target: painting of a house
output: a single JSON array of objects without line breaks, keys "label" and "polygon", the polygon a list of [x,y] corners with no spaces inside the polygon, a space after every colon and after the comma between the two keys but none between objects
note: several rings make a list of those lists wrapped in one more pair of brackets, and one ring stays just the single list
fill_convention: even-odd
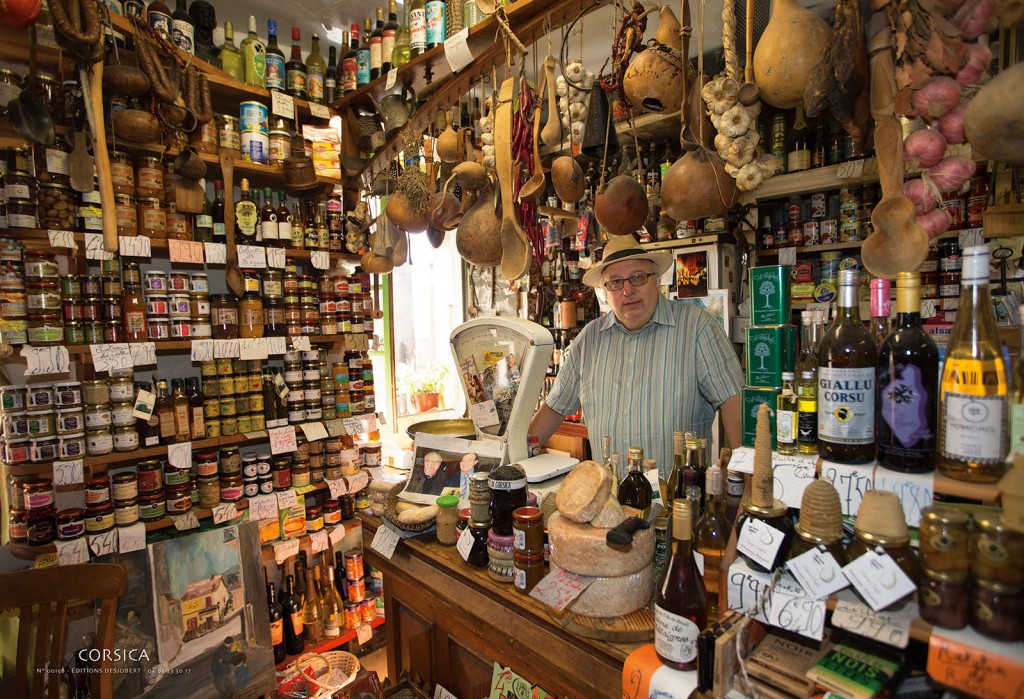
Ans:
[{"label": "painting of a house", "polygon": [[231,597],[227,589],[223,575],[216,574],[207,579],[191,583],[180,599],[174,601],[179,608],[175,614],[180,621],[184,641],[190,640],[210,632],[222,626],[232,608]]}]

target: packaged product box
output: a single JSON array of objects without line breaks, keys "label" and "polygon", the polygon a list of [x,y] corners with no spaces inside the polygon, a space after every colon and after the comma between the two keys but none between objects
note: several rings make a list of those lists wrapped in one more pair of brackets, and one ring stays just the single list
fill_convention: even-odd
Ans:
[{"label": "packaged product box", "polygon": [[742,445],[751,448],[755,446],[757,415],[761,403],[767,403],[771,409],[770,414],[770,422],[771,444],[773,451],[777,448],[776,401],[781,389],[744,386],[741,391],[742,407]]},{"label": "packaged product box", "polygon": [[797,352],[797,338],[796,325],[777,325],[766,327],[749,326],[746,331],[746,385],[754,387],[782,388],[782,371],[794,371]]},{"label": "packaged product box", "polygon": [[304,495],[297,495],[296,504],[286,509],[279,511],[278,518],[280,523],[281,539],[288,539],[304,536],[306,529],[306,521],[304,501]]},{"label": "packaged product box", "polygon": [[749,270],[749,281],[751,316],[751,324],[757,326],[779,325],[789,323],[791,319],[791,310],[790,267],[781,265],[774,266],[754,267]]}]

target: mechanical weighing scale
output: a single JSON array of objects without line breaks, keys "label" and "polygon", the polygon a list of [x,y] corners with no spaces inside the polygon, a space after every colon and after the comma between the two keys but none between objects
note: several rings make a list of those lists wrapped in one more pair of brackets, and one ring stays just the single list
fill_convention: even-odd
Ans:
[{"label": "mechanical weighing scale", "polygon": [[553,349],[553,339],[550,332],[538,324],[524,319],[511,317],[491,317],[470,320],[451,331],[450,342],[477,439],[505,441],[508,461],[520,465],[526,472],[528,482],[546,490],[560,484],[562,476],[579,463],[579,459],[555,454],[528,457],[527,436],[530,422],[535,411]]}]

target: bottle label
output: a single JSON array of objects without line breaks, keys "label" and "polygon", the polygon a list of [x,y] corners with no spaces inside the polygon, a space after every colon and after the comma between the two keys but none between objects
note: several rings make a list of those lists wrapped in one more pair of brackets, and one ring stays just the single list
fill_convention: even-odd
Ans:
[{"label": "bottle label", "polygon": [[171,34],[173,42],[181,49],[187,53],[194,55],[194,25],[183,20],[174,19],[171,26],[172,30]]},{"label": "bottle label", "polygon": [[415,52],[422,52],[426,47],[426,16],[425,9],[410,9],[409,15],[410,49]]},{"label": "bottle label", "polygon": [[329,638],[332,638],[340,636],[340,628],[338,620],[335,615],[329,615],[324,622],[324,635]]},{"label": "bottle label", "polygon": [[124,321],[126,332],[131,335],[141,333],[145,333],[146,329],[146,321],[145,314],[142,310],[135,311],[129,310],[124,313]]},{"label": "bottle label", "polygon": [[268,90],[274,90],[285,91],[285,74],[286,76],[285,62],[283,56],[268,53],[266,56],[266,62],[265,85]]},{"label": "bottle label", "polygon": [[284,641],[283,619],[278,619],[270,622],[270,626],[272,645],[275,646],[280,645]]},{"label": "bottle label", "polygon": [[213,223],[213,230],[214,238],[223,240],[226,236],[226,228],[225,223],[222,222],[218,223]]},{"label": "bottle label", "polygon": [[809,169],[810,165],[810,150],[800,150],[788,153],[787,164],[787,172],[794,172]]},{"label": "bottle label", "polygon": [[196,214],[196,227],[200,229],[209,229],[213,228],[212,216],[208,215],[200,214]]},{"label": "bottle label", "polygon": [[1011,414],[1010,425],[1011,439],[1010,450],[1024,454],[1024,403],[1013,403],[1011,406]]},{"label": "bottle label", "polygon": [[1007,437],[1004,426],[1007,420],[1007,387],[1002,359],[982,360],[967,358],[948,358],[943,368],[942,380],[941,411],[943,422],[941,452],[947,458],[985,463],[997,463],[1002,461]]},{"label": "bottle label", "polygon": [[356,89],[357,85],[357,65],[356,56],[343,58],[343,79],[342,83],[344,92],[350,91]]},{"label": "bottle label", "polygon": [[662,657],[678,663],[686,663],[696,660],[697,654],[697,640],[701,630],[689,619],[669,611],[659,605],[655,605],[655,645],[656,653]]},{"label": "bottle label", "polygon": [[370,49],[369,56],[370,66],[371,70],[380,70],[382,63],[382,37],[370,37],[369,48]]},{"label": "bottle label", "polygon": [[899,443],[905,448],[910,448],[922,442],[933,438],[934,434],[926,412],[929,396],[924,384],[921,368],[913,364],[901,366],[897,365],[894,378],[882,387],[880,394],[880,412],[883,420]]},{"label": "bottle label", "polygon": [[390,64],[392,61],[392,55],[396,39],[396,31],[392,29],[385,29],[382,34],[381,45],[382,62]]},{"label": "bottle label", "polygon": [[162,33],[169,36],[171,33],[171,19],[170,15],[160,12],[150,10],[148,13],[148,22],[151,28],[158,33]]},{"label": "bottle label", "polygon": [[808,412],[800,411],[798,414],[798,432],[797,439],[800,444],[816,444],[817,440],[817,416],[816,409]]},{"label": "bottle label", "polygon": [[488,487],[493,490],[502,490],[506,491],[518,489],[523,489],[527,487],[527,481],[524,477],[523,479],[509,480],[500,480],[488,479]]},{"label": "bottle label", "polygon": [[797,419],[796,415],[793,411],[777,410],[777,441],[781,444],[795,444],[797,437]]},{"label": "bottle label", "polygon": [[239,202],[236,206],[236,225],[242,235],[249,236],[254,236],[258,219],[256,204],[250,200],[246,200]]},{"label": "bottle label", "polygon": [[303,619],[301,611],[296,611],[291,614],[292,625],[294,633],[296,637],[301,637],[303,633],[304,629]]},{"label": "bottle label", "polygon": [[322,73],[316,72],[307,72],[306,87],[310,99],[319,101],[324,99],[324,77]]},{"label": "bottle label", "polygon": [[357,84],[360,85],[368,83],[370,78],[370,56],[368,50],[360,50],[357,54],[356,60],[357,62]]},{"label": "bottle label", "polygon": [[279,226],[276,219],[276,215],[273,215],[270,221],[266,220],[261,222],[261,229],[263,240],[277,240],[279,237]]},{"label": "bottle label", "polygon": [[287,89],[291,92],[298,93],[304,93],[306,90],[306,81],[307,77],[304,70],[289,69],[286,73],[287,85],[288,85]]},{"label": "bottle label", "polygon": [[834,443],[852,445],[874,444],[875,394],[875,369],[871,367],[863,368],[835,368],[822,366],[818,370],[818,437]]},{"label": "bottle label", "polygon": [[432,0],[426,3],[426,11],[425,15],[426,29],[426,41],[428,45],[433,45],[442,44],[445,39],[445,3],[440,0]]},{"label": "bottle label", "polygon": [[175,427],[174,412],[168,411],[159,415],[159,423],[160,437],[162,438],[175,436]]}]

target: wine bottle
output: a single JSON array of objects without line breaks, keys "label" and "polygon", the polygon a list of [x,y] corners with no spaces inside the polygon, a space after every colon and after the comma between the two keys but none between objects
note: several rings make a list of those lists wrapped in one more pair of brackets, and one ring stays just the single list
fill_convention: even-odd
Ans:
[{"label": "wine bottle", "polygon": [[381,73],[385,74],[393,68],[392,56],[397,38],[399,26],[397,19],[397,13],[396,0],[389,0],[388,7],[388,20],[382,31],[381,49],[382,61]]},{"label": "wine bottle", "polygon": [[250,194],[249,182],[247,178],[242,178],[240,188],[241,193],[239,201],[235,203],[235,229],[236,243],[243,245],[254,245],[256,236],[256,226],[259,219],[257,207]]},{"label": "wine bottle", "polygon": [[640,511],[640,517],[647,518],[650,512],[653,496],[652,488],[644,472],[643,448],[631,447],[628,452],[627,461],[627,473],[619,485],[618,492],[618,501],[620,505],[632,507]]},{"label": "wine bottle", "polygon": [[280,247],[278,216],[278,211],[273,205],[273,190],[269,187],[265,187],[263,204],[259,212],[261,225],[262,242],[265,247]]},{"label": "wine bottle", "polygon": [[329,105],[333,105],[337,95],[338,72],[336,47],[330,46],[328,50],[328,61],[324,79],[324,100]]},{"label": "wine bottle", "polygon": [[306,89],[309,100],[321,104],[325,102],[325,77],[327,70],[327,66],[320,52],[320,42],[318,34],[314,33],[311,39],[311,49],[306,61]]},{"label": "wine bottle", "polygon": [[[1010,450],[1015,453],[1024,454],[1024,320],[1020,325],[1020,340],[1013,373],[1013,393],[1010,408],[1011,415],[1010,422]],[[1024,319],[1024,304],[1019,307],[1020,318]]]},{"label": "wine bottle", "polygon": [[298,598],[300,605],[300,609],[305,604],[306,594],[306,579],[305,575],[306,565],[306,551],[300,551],[293,564],[294,581],[293,588],[295,594]]},{"label": "wine bottle", "polygon": [[187,379],[190,414],[190,428],[193,441],[206,438],[205,413],[204,407],[205,401],[205,397],[201,390],[201,385],[198,378],[193,377]]},{"label": "wine bottle", "polygon": [[819,453],[825,460],[848,464],[869,463],[875,459],[874,421],[875,417],[875,377],[877,361],[877,348],[871,335],[860,320],[857,294],[859,275],[857,270],[840,270],[837,317],[822,339],[818,351],[818,391],[817,400]]},{"label": "wine bottle", "polygon": [[233,79],[241,82],[245,79],[241,52],[234,44],[233,27],[232,22],[225,22],[224,27],[224,42],[220,48],[219,56],[222,69]]},{"label": "wine bottle", "polygon": [[174,417],[175,442],[179,443],[191,441],[191,427],[190,423],[191,413],[189,400],[184,391],[184,381],[180,378],[173,378],[171,381]]},{"label": "wine bottle", "polygon": [[776,399],[777,448],[778,454],[789,455],[796,454],[798,450],[797,446],[799,418],[798,400],[794,387],[795,372],[782,372],[783,387]]},{"label": "wine bottle", "polygon": [[268,612],[274,661],[275,665],[285,660],[286,654],[284,631],[284,615],[282,606],[275,597],[273,583],[267,582],[266,587],[267,590]]},{"label": "wine bottle", "polygon": [[411,56],[417,56],[423,53],[426,49],[426,10],[424,0],[412,0],[409,6],[409,18],[408,22],[410,37],[410,50]]},{"label": "wine bottle", "polygon": [[242,41],[240,49],[242,56],[244,80],[246,84],[264,89],[265,85],[266,61],[265,46],[257,35],[256,18],[251,14],[248,19],[248,32],[246,38]]},{"label": "wine bottle", "polygon": [[446,19],[445,4],[444,0],[427,0],[425,4],[426,46],[428,50],[444,43],[446,36]]},{"label": "wine bottle", "polygon": [[272,91],[287,92],[286,78],[287,74],[285,56],[278,43],[276,21],[270,18],[267,23],[268,27],[268,41],[266,49],[266,61],[265,88]]},{"label": "wine bottle", "polygon": [[686,433],[682,431],[675,431],[673,435],[673,450],[674,458],[671,470],[667,479],[659,479],[659,486],[667,518],[672,510],[672,504],[681,485],[686,456]]},{"label": "wine bottle", "polygon": [[714,623],[718,617],[718,598],[720,565],[731,533],[732,527],[726,516],[723,492],[723,472],[717,465],[713,465],[708,469],[706,483],[707,491],[704,514],[699,520],[694,538],[697,552],[703,556],[704,566],[703,582],[708,596],[708,623]]},{"label": "wine bottle", "polygon": [[956,479],[978,482],[994,482],[1002,476],[1009,443],[1007,426],[1009,399],[1004,361],[996,330],[989,289],[989,248],[983,245],[963,249],[962,257],[961,290],[957,316],[948,347],[940,385],[939,453],[938,468],[942,474]]},{"label": "wine bottle", "polygon": [[286,91],[294,97],[304,99],[308,96],[306,87],[307,81],[306,65],[303,61],[301,49],[301,37],[300,28],[292,26],[292,43],[290,56],[285,65],[286,73]]},{"label": "wine bottle", "polygon": [[324,635],[323,612],[320,597],[317,592],[314,571],[307,567],[305,571],[306,581],[305,599],[302,609],[303,635],[305,643],[317,643],[322,640]]},{"label": "wine bottle", "polygon": [[891,310],[891,283],[889,279],[879,278],[873,278],[870,282],[870,308],[871,318],[869,327],[877,346],[889,335],[889,322]]},{"label": "wine bottle", "polygon": [[369,57],[370,67],[370,80],[376,80],[381,74],[383,62],[382,43],[384,23],[383,14],[383,8],[377,6],[376,11],[376,23],[368,39],[370,55]]},{"label": "wine bottle", "polygon": [[819,119],[815,127],[814,144],[811,153],[811,168],[824,167],[827,163],[827,145],[828,137],[826,129],[822,119]]},{"label": "wine bottle", "polygon": [[195,55],[195,27],[192,19],[187,12],[186,0],[177,0],[175,9],[172,14],[171,25],[171,36],[175,45],[183,51],[191,55]]},{"label": "wine bottle", "polygon": [[339,636],[344,625],[344,607],[335,586],[335,571],[333,567],[327,565],[327,583],[324,587],[323,593],[324,603],[324,633],[327,638],[335,638]]},{"label": "wine bottle", "polygon": [[[368,42],[368,36],[371,31],[371,23],[368,17],[364,21],[364,26],[363,31],[364,43],[357,50],[357,86],[361,86],[369,83],[370,79],[370,50]],[[357,24],[352,24],[352,34],[355,38],[359,36],[359,28]]]},{"label": "wine bottle", "polygon": [[400,68],[408,63],[411,59],[411,43],[410,32],[408,26],[403,25],[399,27],[396,36],[395,45],[392,54],[392,69]]},{"label": "wine bottle", "polygon": [[883,341],[879,350],[876,403],[877,459],[879,464],[889,469],[907,472],[929,472],[933,470],[936,444],[939,358],[936,343],[922,328],[920,308],[920,275],[915,272],[900,272],[897,279],[897,316],[895,328]]},{"label": "wine bottle", "polygon": [[357,86],[357,56],[358,40],[357,25],[356,28],[356,33],[354,37],[347,32],[343,33],[343,45],[346,49],[342,56],[342,93],[347,94],[355,90]]},{"label": "wine bottle", "polygon": [[299,201],[297,199],[293,205],[291,220],[291,242],[289,246],[294,249],[303,249],[305,245],[305,230]]},{"label": "wine bottle", "polygon": [[277,225],[278,223],[278,247],[291,247],[292,243],[292,217],[287,207],[286,194],[283,190],[278,192]]},{"label": "wine bottle", "polygon": [[225,214],[225,198],[222,181],[214,180],[215,195],[215,199],[211,207],[211,216],[213,224],[213,242],[220,243],[226,243]]},{"label": "wine bottle", "polygon": [[809,133],[804,116],[803,107],[797,106],[793,126],[790,132],[787,153],[787,172],[796,172],[810,169],[811,159]]},{"label": "wine bottle", "polygon": [[203,194],[203,205],[201,213],[195,214],[194,225],[194,232],[193,239],[200,242],[212,242],[213,237],[212,205],[204,187]]},{"label": "wine bottle", "polygon": [[175,425],[174,400],[168,389],[167,381],[162,379],[157,381],[157,394],[153,413],[158,417],[160,436],[160,444],[167,445],[175,443]]},{"label": "wine bottle", "polygon": [[692,553],[692,518],[689,501],[681,498],[674,501],[672,515],[672,551],[667,564],[658,581],[655,598],[655,653],[663,663],[679,670],[696,670],[698,662],[697,645],[698,636],[707,625],[706,590]]},{"label": "wine bottle", "polygon": [[288,655],[296,655],[304,651],[302,607],[300,600],[294,591],[294,579],[293,575],[287,575],[285,579],[281,602],[284,619],[284,628],[285,650]]}]

